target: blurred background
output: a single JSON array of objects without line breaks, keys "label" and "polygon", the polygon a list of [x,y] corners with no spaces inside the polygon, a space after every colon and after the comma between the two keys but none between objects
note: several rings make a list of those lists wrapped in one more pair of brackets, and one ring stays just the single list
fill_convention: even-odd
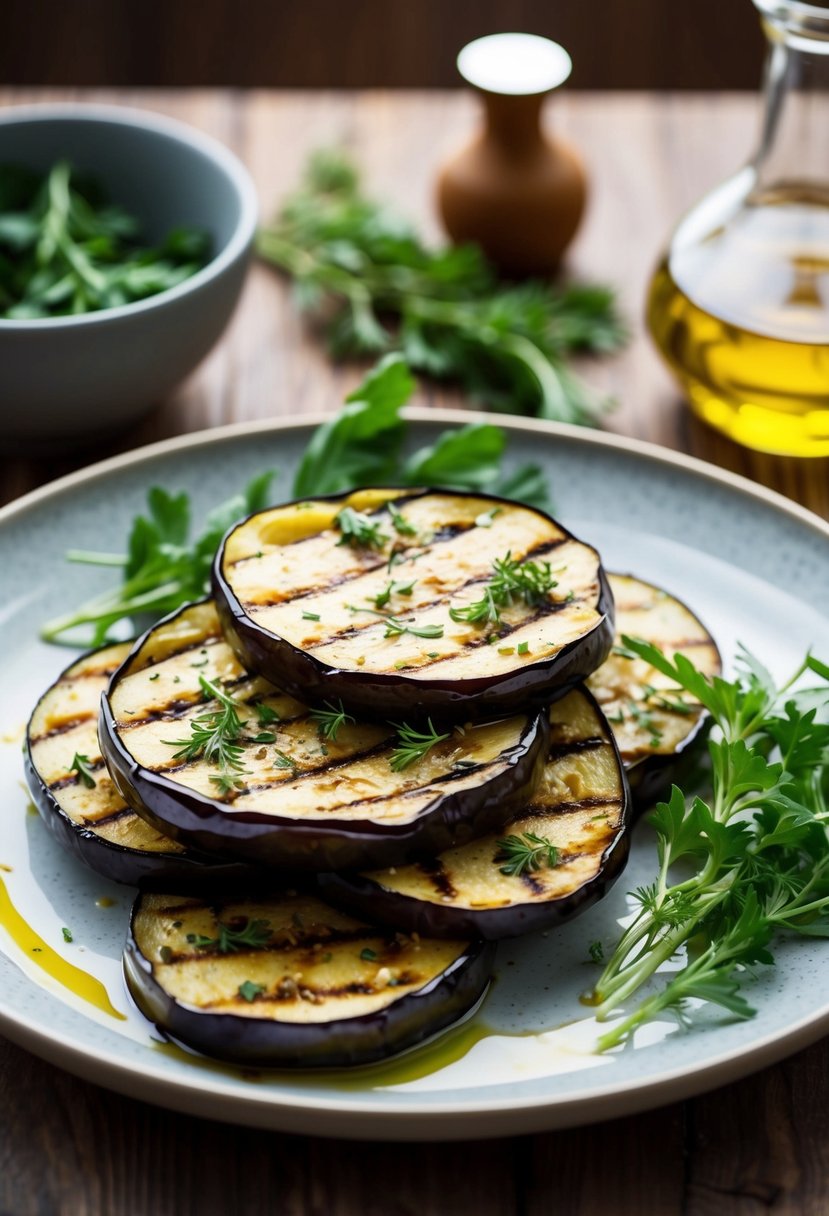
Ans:
[{"label": "blurred background", "polygon": [[146,0],[141,3],[106,0],[5,0],[2,6],[3,36],[0,40],[0,82],[6,85],[310,87],[314,88],[443,87],[459,84],[453,63],[459,48],[470,39],[501,29],[530,30],[561,42],[571,53],[575,67],[570,87],[585,89],[755,89],[759,83],[764,39],[746,4],[730,0],[694,0],[694,4],[657,0],[448,0],[360,0],[356,5],[334,0]]}]

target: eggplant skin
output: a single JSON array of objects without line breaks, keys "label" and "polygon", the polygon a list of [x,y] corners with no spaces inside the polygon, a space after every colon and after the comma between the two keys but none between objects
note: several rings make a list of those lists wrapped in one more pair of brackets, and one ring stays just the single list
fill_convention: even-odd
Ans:
[{"label": "eggplant skin", "polygon": [[[147,890],[175,885],[190,891],[206,886],[234,887],[250,881],[251,867],[234,862],[219,863],[211,856],[201,857],[170,841],[169,851],[133,848],[109,840],[95,831],[94,827],[76,822],[66,813],[36,765],[34,754],[37,738],[34,724],[47,699],[56,692],[64,681],[77,677],[84,666],[109,652],[128,651],[130,647],[109,645],[89,652],[67,666],[39,700],[27,725],[24,758],[24,775],[34,804],[47,830],[69,855],[106,879]],[[106,671],[98,682],[106,682]],[[130,814],[124,806],[122,814]]]},{"label": "eggplant skin", "polygon": [[[139,747],[133,725],[143,729],[165,718],[135,716],[140,705],[133,705],[126,720],[120,700],[134,692],[127,682],[159,663],[160,684],[146,682],[166,706],[165,664],[189,659],[192,642],[204,646],[206,667],[185,661],[175,681],[176,697],[194,711],[201,702],[200,674],[222,671],[244,679],[246,675],[223,638],[213,603],[204,600],[181,608],[153,626],[137,643],[113,676],[103,695],[98,720],[99,745],[115,786],[126,803],[157,830],[200,853],[274,868],[318,870],[393,864],[432,852],[501,824],[529,795],[543,766],[550,732],[546,713],[524,713],[493,723],[475,724],[467,735],[467,753],[475,755],[474,737],[494,739],[490,771],[465,773],[454,764],[463,745],[453,739],[435,749],[437,769],[426,760],[421,778],[416,764],[398,796],[400,805],[394,816],[371,815],[378,797],[343,799],[360,810],[343,816],[315,814],[304,820],[295,813],[280,813],[280,803],[291,800],[279,783],[268,785],[277,771],[267,755],[261,762],[273,802],[265,807],[228,803],[212,796],[212,790],[186,783],[178,764],[170,776]],[[339,782],[347,781],[349,746],[340,742],[330,747],[345,747],[340,758],[327,756],[316,778],[313,766],[299,773],[306,799],[314,800],[314,781],[319,779],[323,798],[336,770]],[[395,731],[387,724],[379,741],[392,755]],[[308,722],[308,708],[294,701],[286,713],[302,712],[293,720]],[[378,728],[371,725],[369,754],[377,752]],[[394,793],[397,776],[389,767],[389,789]],[[268,691],[269,686],[257,677],[248,684]],[[362,726],[355,722],[343,728],[345,734]],[[271,705],[281,698],[270,688]],[[140,700],[141,708],[155,702]],[[179,650],[184,635],[188,643]]]},{"label": "eggplant skin", "polygon": [[[609,844],[601,850],[596,873],[565,894],[535,902],[524,900],[485,907],[453,902],[454,891],[442,899],[422,899],[385,886],[377,875],[328,873],[319,876],[318,884],[322,897],[336,906],[358,915],[365,915],[403,930],[440,938],[476,936],[495,941],[555,927],[579,914],[603,897],[620,875],[629,858],[631,827],[631,801],[629,787],[614,736],[595,700],[583,687],[552,707],[551,713],[561,714],[570,703],[577,700],[587,705],[594,721],[600,725],[602,743],[613,758],[615,791],[603,800],[603,805],[616,807],[616,821]],[[520,814],[502,829],[502,836],[533,830],[532,807],[528,818]],[[452,866],[458,863],[450,853],[446,856],[449,882],[452,878]],[[441,871],[443,859],[439,857],[426,868]],[[556,747],[554,733],[553,754]]]},{"label": "eggplant skin", "polygon": [[[641,697],[648,688],[667,686],[664,676],[641,660],[631,661],[615,654],[587,680],[587,686],[607,713],[627,772],[635,814],[640,814],[668,795],[672,784],[681,784],[693,770],[700,747],[709,733],[712,720],[703,706],[694,705],[692,714],[671,713]],[[680,652],[708,677],[722,673],[722,659],[710,631],[686,604],[657,585],[628,574],[609,573],[608,577],[616,605],[616,644],[621,645],[623,635],[631,635],[658,646],[669,658]],[[630,713],[630,705],[635,699],[648,707],[648,725]]]},{"label": "eggplant skin", "polygon": [[521,743],[505,769],[482,786],[437,795],[430,808],[413,821],[395,826],[363,820],[336,824],[317,819],[308,823],[253,811],[227,811],[223,804],[139,765],[122,744],[108,700],[103,698],[98,730],[101,748],[111,775],[126,802],[152,826],[201,853],[277,869],[313,871],[351,869],[366,865],[394,865],[442,850],[502,824],[512,810],[522,805],[535,785],[543,762],[549,731],[543,714],[531,715]]},{"label": "eggplant skin", "polygon": [[[339,700],[350,711],[368,720],[424,720],[428,715],[437,723],[482,720],[508,715],[527,708],[541,708],[578,685],[603,663],[613,646],[614,608],[612,592],[604,570],[596,553],[598,593],[594,606],[599,618],[590,632],[563,646],[554,656],[495,677],[491,674],[461,679],[417,679],[398,673],[345,670],[329,665],[258,624],[246,612],[223,572],[224,552],[230,536],[260,513],[256,513],[230,528],[218,550],[212,570],[212,590],[223,632],[244,667],[261,675],[296,698],[313,704]],[[591,549],[544,512],[498,496],[432,487],[415,490],[371,489],[360,493],[398,495],[401,503],[436,494],[460,498],[475,497],[496,507],[519,505],[550,523],[567,539]],[[323,503],[347,502],[351,495],[320,496],[313,501]],[[302,502],[283,504],[288,508]]]},{"label": "eggplant skin", "polygon": [[495,953],[495,944],[474,941],[449,967],[418,990],[409,993],[376,1012],[327,1022],[293,1023],[254,1019],[227,1013],[207,1013],[172,997],[155,979],[152,965],[135,942],[134,925],[139,902],[135,901],[123,958],[124,977],[129,993],[142,1014],[168,1036],[207,1056],[239,1065],[298,1070],[347,1067],[375,1063],[415,1046],[454,1024],[479,1003],[490,983]]}]

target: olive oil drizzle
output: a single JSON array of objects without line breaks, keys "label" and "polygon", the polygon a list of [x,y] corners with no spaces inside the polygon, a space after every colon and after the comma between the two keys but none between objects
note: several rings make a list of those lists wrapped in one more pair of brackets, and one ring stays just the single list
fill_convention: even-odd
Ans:
[{"label": "olive oil drizzle", "polygon": [[386,1061],[343,1069],[281,1070],[236,1067],[193,1052],[170,1040],[151,1039],[152,1048],[166,1056],[197,1068],[255,1083],[316,1086],[348,1092],[366,1091],[413,1082],[432,1075],[464,1058],[477,1043],[492,1036],[524,1037],[496,1029],[474,1017],[465,1023],[447,1031],[432,1041],[404,1052]]},{"label": "olive oil drizzle", "polygon": [[126,1020],[126,1016],[114,1007],[103,984],[95,977],[66,960],[35,932],[13,904],[4,881],[0,877],[0,925],[29,960],[37,966],[67,990],[117,1020]]}]

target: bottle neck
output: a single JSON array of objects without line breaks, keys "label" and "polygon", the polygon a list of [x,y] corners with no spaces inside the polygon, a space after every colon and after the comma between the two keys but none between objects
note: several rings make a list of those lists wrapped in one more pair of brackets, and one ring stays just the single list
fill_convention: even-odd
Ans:
[{"label": "bottle neck", "polygon": [[510,157],[522,157],[542,144],[541,111],[546,94],[520,95],[501,94],[483,91],[481,94],[485,112],[485,129],[488,140],[497,146],[502,155]]},{"label": "bottle neck", "polygon": [[[829,10],[782,0],[754,0],[763,15],[763,24],[769,43],[765,74],[765,108],[760,146],[753,162],[756,175],[753,196],[771,200],[778,196],[798,196],[804,202],[829,202],[829,26]],[[804,22],[804,13],[819,15]]]}]

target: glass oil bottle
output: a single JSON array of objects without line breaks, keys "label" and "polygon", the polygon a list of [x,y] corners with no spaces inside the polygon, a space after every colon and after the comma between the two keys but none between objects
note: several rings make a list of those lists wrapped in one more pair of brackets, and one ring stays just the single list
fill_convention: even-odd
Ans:
[{"label": "glass oil bottle", "polygon": [[682,219],[651,282],[648,304],[648,325],[655,342],[686,393],[692,408],[708,423],[744,446],[768,452],[801,456],[829,456],[829,9],[792,0],[755,0],[769,42],[765,89],[765,112],[759,151],[748,165],[709,194]]}]

